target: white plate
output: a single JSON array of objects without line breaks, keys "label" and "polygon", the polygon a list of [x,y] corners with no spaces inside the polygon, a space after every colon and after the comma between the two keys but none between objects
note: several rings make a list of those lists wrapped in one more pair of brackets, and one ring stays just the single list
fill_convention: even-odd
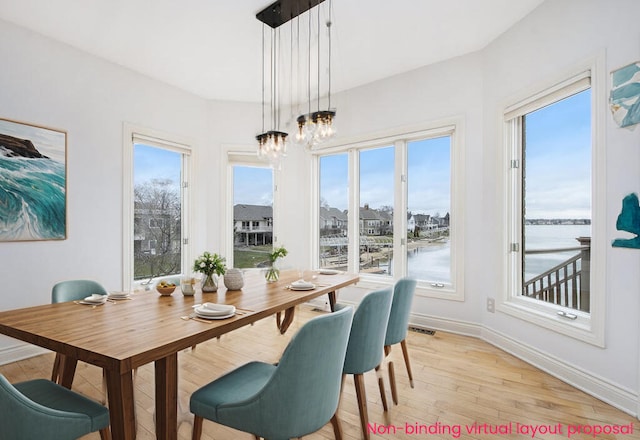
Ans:
[{"label": "white plate", "polygon": [[302,286],[291,285],[289,286],[290,290],[303,291],[316,289],[316,286],[312,284],[310,285],[300,285]]},{"label": "white plate", "polygon": [[318,272],[319,274],[328,275],[334,275],[340,273],[340,271],[332,269],[319,269]]},{"label": "white plate", "polygon": [[229,314],[221,315],[204,315],[199,313],[196,308],[195,315],[199,318],[203,319],[214,320],[227,319],[232,317],[235,316],[235,312]]},{"label": "white plate", "polygon": [[83,302],[85,303],[94,304],[98,304],[103,303],[107,300],[107,295],[100,295],[100,297],[89,296],[85,298],[84,298]]},{"label": "white plate", "polygon": [[118,299],[122,299],[129,298],[130,296],[130,294],[125,292],[111,292],[113,293],[109,293],[108,298]]},{"label": "white plate", "polygon": [[198,315],[209,316],[222,316],[233,315],[235,312],[235,307],[231,305],[218,304],[212,303],[205,303],[195,309],[195,311]]}]

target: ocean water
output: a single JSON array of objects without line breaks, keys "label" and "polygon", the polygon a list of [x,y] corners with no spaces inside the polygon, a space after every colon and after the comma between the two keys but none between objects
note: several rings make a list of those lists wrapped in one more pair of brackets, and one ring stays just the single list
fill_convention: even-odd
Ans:
[{"label": "ocean water", "polygon": [[0,151],[0,240],[11,241],[53,239],[61,239],[65,237],[66,230],[65,183],[65,164],[49,159],[32,159],[13,157],[5,157]]},{"label": "ocean water", "polygon": [[[447,283],[451,282],[450,265],[451,256],[449,242],[445,242],[408,250],[408,274],[419,279]],[[525,231],[527,239],[527,249],[553,249],[579,246],[576,237],[591,236],[590,225],[527,225]],[[540,274],[579,253],[579,251],[562,252],[526,255],[525,260],[525,280],[528,280]]]}]

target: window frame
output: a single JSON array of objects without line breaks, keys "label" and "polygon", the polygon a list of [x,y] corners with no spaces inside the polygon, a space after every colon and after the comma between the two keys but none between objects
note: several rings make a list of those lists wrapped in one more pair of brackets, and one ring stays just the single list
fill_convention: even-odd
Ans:
[{"label": "window frame", "polygon": [[[604,141],[605,96],[603,55],[579,64],[564,74],[528,90],[521,99],[513,99],[504,108],[502,119],[504,177],[503,181],[505,198],[504,203],[504,256],[503,266],[505,270],[503,294],[497,298],[496,310],[558,333],[601,347],[605,346],[605,244],[606,207],[605,202],[605,177],[606,151]],[[522,116],[546,105],[557,102],[578,92],[586,77],[590,78],[590,86],[581,90],[591,89],[591,199],[592,206],[591,227],[590,313],[585,312],[521,296],[522,282],[522,211],[522,156]],[[512,246],[513,242],[517,244],[517,251]],[[567,315],[576,317],[568,320]]]},{"label": "window frame", "polygon": [[[233,233],[234,221],[233,217],[234,213],[234,193],[233,170],[233,166],[245,166],[254,167],[271,168],[273,173],[273,205],[272,209],[273,217],[272,221],[267,220],[268,226],[271,222],[274,247],[281,246],[279,239],[280,235],[279,230],[279,213],[277,208],[280,204],[279,186],[280,174],[279,169],[259,158],[255,146],[223,145],[221,149],[221,163],[225,164],[222,171],[221,181],[224,192],[221,196],[224,201],[225,211],[222,228],[223,227],[221,242],[222,247],[225,251],[227,267],[233,267],[234,246]],[[246,268],[245,270],[262,270],[258,268]]]},{"label": "window frame", "polygon": [[[320,188],[319,184],[320,172],[320,157],[328,155],[348,154],[348,192],[349,202],[348,209],[350,213],[358,213],[360,204],[359,195],[359,151],[389,146],[395,146],[394,191],[394,211],[407,212],[408,197],[407,192],[407,155],[408,143],[413,141],[444,136],[451,136],[451,168],[450,172],[451,186],[451,202],[450,215],[454,220],[451,225],[451,284],[447,285],[418,279],[416,294],[420,296],[459,301],[464,301],[464,228],[463,207],[465,195],[464,148],[464,117],[453,117],[366,136],[358,136],[338,144],[332,144],[312,150],[312,180],[313,184],[312,227],[313,238],[311,249],[311,259],[313,267],[320,267],[319,254],[320,223],[319,214]],[[392,285],[399,278],[407,275],[407,245],[406,241],[407,219],[404,214],[400,221],[393,221],[393,252],[400,257],[394,259],[392,276],[384,276],[361,273],[359,285],[365,288],[375,288]],[[348,270],[359,274],[359,255],[353,249],[359,249],[360,228],[358,215],[349,214],[348,219],[348,233],[349,241]]]},{"label": "window frame", "polygon": [[190,236],[192,229],[192,192],[190,186],[192,178],[192,167],[194,152],[192,146],[195,142],[186,138],[139,126],[125,122],[123,126],[123,228],[122,287],[124,291],[134,290],[141,287],[143,280],[134,280],[134,214],[134,198],[133,194],[134,184],[134,144],[136,140],[145,141],[145,144],[174,151],[182,155],[181,166],[181,228],[182,249],[181,256],[181,266],[183,271],[188,271],[193,260]]}]

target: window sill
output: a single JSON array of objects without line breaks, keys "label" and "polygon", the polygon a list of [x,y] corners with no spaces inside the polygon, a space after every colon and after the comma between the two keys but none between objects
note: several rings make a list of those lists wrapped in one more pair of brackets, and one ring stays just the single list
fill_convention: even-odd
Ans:
[{"label": "window sill", "polygon": [[[499,304],[498,303],[496,310],[555,332],[590,344],[601,348],[605,348],[603,332],[598,329],[594,322],[593,317],[586,313],[565,308],[560,306],[547,304],[523,298],[514,298]],[[563,316],[557,312],[564,312],[567,314]],[[569,315],[572,319],[566,316]]]}]

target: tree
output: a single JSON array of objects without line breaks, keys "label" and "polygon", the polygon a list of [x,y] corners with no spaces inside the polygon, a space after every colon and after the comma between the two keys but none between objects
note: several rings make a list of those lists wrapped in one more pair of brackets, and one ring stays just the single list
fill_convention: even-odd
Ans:
[{"label": "tree", "polygon": [[175,274],[181,272],[181,204],[180,189],[178,184],[169,179],[153,179],[134,186],[134,275],[136,279],[147,278],[151,279],[158,276]]}]

